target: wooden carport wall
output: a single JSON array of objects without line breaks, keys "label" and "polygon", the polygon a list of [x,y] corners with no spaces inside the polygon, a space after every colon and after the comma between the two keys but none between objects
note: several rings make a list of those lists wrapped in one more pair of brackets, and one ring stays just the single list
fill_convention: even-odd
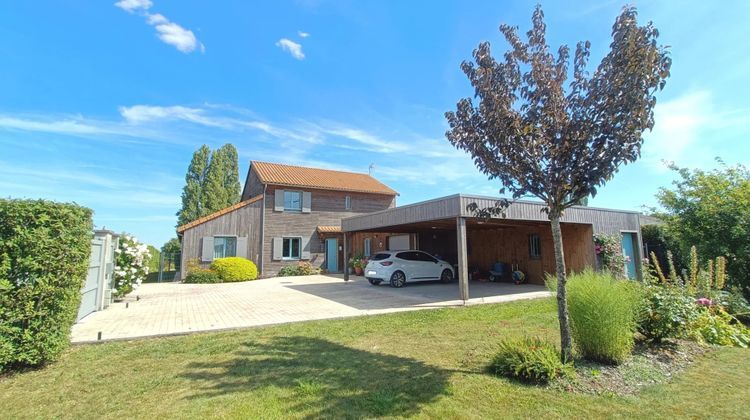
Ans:
[{"label": "wooden carport wall", "polygon": [[[474,203],[480,208],[493,207],[498,198],[460,194],[444,197],[373,213],[342,219],[342,225],[344,248],[344,261],[348,261],[348,238],[350,232],[381,229],[394,230],[394,227],[435,220],[456,219],[456,234],[458,258],[459,295],[462,300],[468,300],[468,270],[466,220],[475,216],[468,208],[469,204]],[[610,234],[635,233],[637,240],[636,264],[638,279],[642,278],[641,267],[642,254],[639,212],[624,211],[580,206],[576,206],[567,210],[561,221],[565,223],[577,223],[591,225],[593,234]],[[548,222],[547,215],[541,211],[544,207],[543,203],[524,201],[515,201],[506,209],[504,217],[495,217],[495,219]],[[345,270],[345,280],[348,280],[348,270]]]}]

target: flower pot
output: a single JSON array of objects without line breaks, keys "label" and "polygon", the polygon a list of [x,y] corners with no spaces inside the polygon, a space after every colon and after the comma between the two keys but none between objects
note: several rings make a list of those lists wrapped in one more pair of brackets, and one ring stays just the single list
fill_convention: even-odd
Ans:
[{"label": "flower pot", "polygon": [[356,267],[354,268],[356,276],[361,276],[363,273],[363,269],[360,267]]}]

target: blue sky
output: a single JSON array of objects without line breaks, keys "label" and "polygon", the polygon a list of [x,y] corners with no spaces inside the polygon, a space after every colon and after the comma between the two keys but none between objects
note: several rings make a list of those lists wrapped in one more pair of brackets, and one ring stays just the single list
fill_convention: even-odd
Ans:
[{"label": "blue sky", "polygon": [[[502,22],[528,29],[534,2],[360,1],[276,1],[272,2],[155,0],[81,1],[2,1],[0,26],[0,196],[74,201],[95,209],[95,225],[132,233],[157,247],[172,236],[186,169],[193,151],[203,143],[216,147],[230,141],[239,149],[242,180],[252,159],[366,172],[370,163],[375,164],[373,175],[400,192],[400,205],[458,192],[495,194],[500,186],[489,182],[475,169],[469,157],[451,147],[444,136],[447,125],[442,114],[472,92],[459,66],[481,40],[489,40],[498,55],[507,48],[497,29]],[[647,135],[641,160],[624,168],[589,204],[630,210],[655,204],[654,193],[674,178],[660,162],[667,159],[689,167],[713,167],[715,155],[730,163],[750,164],[750,83],[750,56],[746,42],[750,37],[750,2],[637,1],[641,20],[653,20],[661,33],[661,42],[672,46],[673,75],[658,99],[655,130]],[[547,2],[543,2],[551,46],[587,39],[593,43],[592,63],[597,63],[608,48],[611,26],[624,2]]]}]

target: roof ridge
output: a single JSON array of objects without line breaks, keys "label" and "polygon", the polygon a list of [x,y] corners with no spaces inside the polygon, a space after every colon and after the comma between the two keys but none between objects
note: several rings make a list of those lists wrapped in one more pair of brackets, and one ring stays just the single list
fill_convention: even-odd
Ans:
[{"label": "roof ridge", "polygon": [[376,180],[378,179],[374,177],[368,173],[351,171],[335,169],[330,169],[317,167],[297,165],[292,164],[269,162],[265,161],[251,160],[251,164],[254,163],[258,163],[290,167],[295,168],[308,169],[328,171],[345,173],[349,174],[364,175]]}]

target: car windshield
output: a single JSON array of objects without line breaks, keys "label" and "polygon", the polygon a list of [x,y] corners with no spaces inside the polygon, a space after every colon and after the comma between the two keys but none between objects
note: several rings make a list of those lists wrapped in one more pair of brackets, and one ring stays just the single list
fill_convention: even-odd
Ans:
[{"label": "car windshield", "polygon": [[370,259],[374,261],[384,260],[390,257],[391,255],[387,253],[379,253],[377,254]]}]

